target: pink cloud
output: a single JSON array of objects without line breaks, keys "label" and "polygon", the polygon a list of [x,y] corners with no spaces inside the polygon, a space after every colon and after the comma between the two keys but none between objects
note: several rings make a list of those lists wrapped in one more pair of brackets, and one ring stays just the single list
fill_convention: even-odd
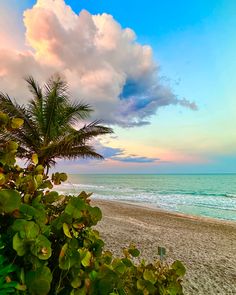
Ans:
[{"label": "pink cloud", "polygon": [[83,9],[78,16],[63,0],[38,0],[34,6],[24,12],[25,40],[21,40],[21,44],[27,44],[24,49],[16,50],[13,45],[13,41],[17,32],[16,26],[12,26],[16,30],[14,34],[9,33],[4,37],[8,46],[7,52],[3,41],[0,45],[0,89],[24,103],[27,99],[28,94],[22,79],[30,74],[41,82],[45,82],[54,72],[63,74],[69,83],[72,95],[86,101],[92,105],[96,111],[93,117],[103,119],[108,123],[124,126],[142,125],[148,123],[148,118],[155,113],[159,107],[171,104],[179,104],[192,109],[196,108],[195,104],[191,103],[185,99],[177,99],[169,88],[162,85],[158,76],[160,71],[153,59],[151,47],[137,43],[134,31],[128,28],[124,29],[112,16],[107,14],[93,15]]}]

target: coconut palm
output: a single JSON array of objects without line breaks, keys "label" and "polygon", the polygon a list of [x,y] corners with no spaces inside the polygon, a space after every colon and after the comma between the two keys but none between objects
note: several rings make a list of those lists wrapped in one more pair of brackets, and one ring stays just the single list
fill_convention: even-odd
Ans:
[{"label": "coconut palm", "polygon": [[102,155],[96,152],[91,145],[91,140],[100,135],[112,133],[112,129],[101,125],[99,121],[94,121],[81,127],[81,120],[87,119],[92,111],[91,107],[87,104],[79,102],[72,102],[69,97],[68,89],[68,85],[60,76],[53,77],[41,88],[31,75],[26,80],[30,91],[33,97],[27,105],[20,105],[14,101],[6,94],[0,93],[0,109],[11,117],[21,118],[25,121],[21,128],[17,129],[13,129],[11,133],[0,133],[0,141],[14,140],[19,143],[18,157],[29,160],[35,152],[38,156],[39,163],[48,169],[56,163],[56,159],[64,158],[65,159],[74,159],[80,157],[85,158],[89,157],[92,158],[103,159]]}]

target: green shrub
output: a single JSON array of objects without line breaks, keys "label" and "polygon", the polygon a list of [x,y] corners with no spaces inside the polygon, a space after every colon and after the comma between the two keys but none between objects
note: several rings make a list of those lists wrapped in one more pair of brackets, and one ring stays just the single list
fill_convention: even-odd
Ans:
[{"label": "green shrub", "polygon": [[[0,145],[0,230],[1,240],[6,250],[0,256],[0,294],[7,294],[11,292],[18,294],[44,295],[49,294],[77,295],[96,294],[124,295],[155,294],[182,294],[181,279],[185,272],[185,267],[177,260],[171,266],[161,260],[151,264],[145,262],[135,263],[132,257],[138,257],[140,253],[134,246],[123,250],[124,256],[119,258],[114,257],[112,253],[103,249],[104,243],[99,234],[93,227],[102,218],[101,209],[90,205],[89,195],[82,191],[79,196],[70,196],[62,195],[52,190],[54,186],[66,180],[67,176],[63,173],[54,173],[51,178],[45,175],[43,166],[37,164],[37,155],[33,154],[32,161],[28,167],[23,169],[15,165],[15,157],[18,146],[15,142],[10,142]],[[0,114],[0,128],[16,128],[22,123],[16,120],[13,122],[3,114]]]},{"label": "green shrub", "polygon": [[2,240],[1,235],[0,238],[0,295],[15,293],[17,289],[25,289],[21,287],[19,283],[13,280],[13,277],[16,276],[16,266],[11,263],[7,260],[7,256],[5,246]]}]

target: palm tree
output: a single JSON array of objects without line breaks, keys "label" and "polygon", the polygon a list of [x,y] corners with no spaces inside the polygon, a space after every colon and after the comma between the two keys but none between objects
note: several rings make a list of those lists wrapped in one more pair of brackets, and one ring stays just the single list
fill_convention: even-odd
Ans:
[{"label": "palm tree", "polygon": [[14,101],[6,94],[0,93],[0,109],[11,117],[21,118],[25,121],[21,128],[17,129],[13,129],[11,133],[0,133],[0,140],[3,141],[13,140],[19,143],[18,157],[29,160],[35,152],[38,156],[39,163],[48,169],[56,163],[56,159],[64,158],[65,159],[74,159],[80,157],[85,158],[89,157],[92,158],[103,159],[102,155],[96,152],[90,143],[90,140],[100,135],[112,133],[112,129],[101,125],[99,121],[95,121],[80,128],[78,127],[82,120],[87,119],[92,111],[91,107],[88,104],[73,102],[69,99],[68,84],[59,76],[53,77],[41,88],[31,75],[26,80],[29,89],[33,97],[26,106],[20,105]]}]

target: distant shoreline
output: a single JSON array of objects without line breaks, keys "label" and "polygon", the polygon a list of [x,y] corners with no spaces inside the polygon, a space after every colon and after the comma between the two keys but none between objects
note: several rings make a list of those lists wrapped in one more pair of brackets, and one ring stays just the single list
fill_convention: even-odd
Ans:
[{"label": "distant shoreline", "polygon": [[157,251],[158,246],[165,247],[167,252],[167,261],[171,262],[176,259],[183,261],[187,268],[187,272],[184,282],[185,295],[195,295],[236,294],[236,223],[232,221],[216,220],[212,218],[198,217],[187,216],[183,214],[174,213],[129,203],[115,201],[93,200],[91,205],[98,205],[101,209],[103,213],[103,219],[96,227],[100,232],[105,241],[107,246],[113,250],[116,254],[120,255],[122,248],[128,246],[130,242],[134,242],[141,251],[144,258],[148,260],[158,258]]},{"label": "distant shoreline", "polygon": [[99,202],[106,203],[106,202],[111,203],[123,204],[126,205],[146,209],[152,210],[164,214],[173,216],[177,218],[181,218],[185,219],[214,223],[224,223],[228,225],[231,225],[236,226],[236,220],[230,220],[217,218],[204,216],[187,214],[166,209],[160,208],[151,204],[138,202],[133,201],[135,202],[120,200],[108,200],[96,198],[93,198],[93,202],[95,203]]},{"label": "distant shoreline", "polygon": [[236,175],[236,172],[232,172],[218,173],[68,173],[67,171],[67,174],[72,176],[75,175],[177,175],[179,176],[184,175],[182,176],[191,175]]}]

